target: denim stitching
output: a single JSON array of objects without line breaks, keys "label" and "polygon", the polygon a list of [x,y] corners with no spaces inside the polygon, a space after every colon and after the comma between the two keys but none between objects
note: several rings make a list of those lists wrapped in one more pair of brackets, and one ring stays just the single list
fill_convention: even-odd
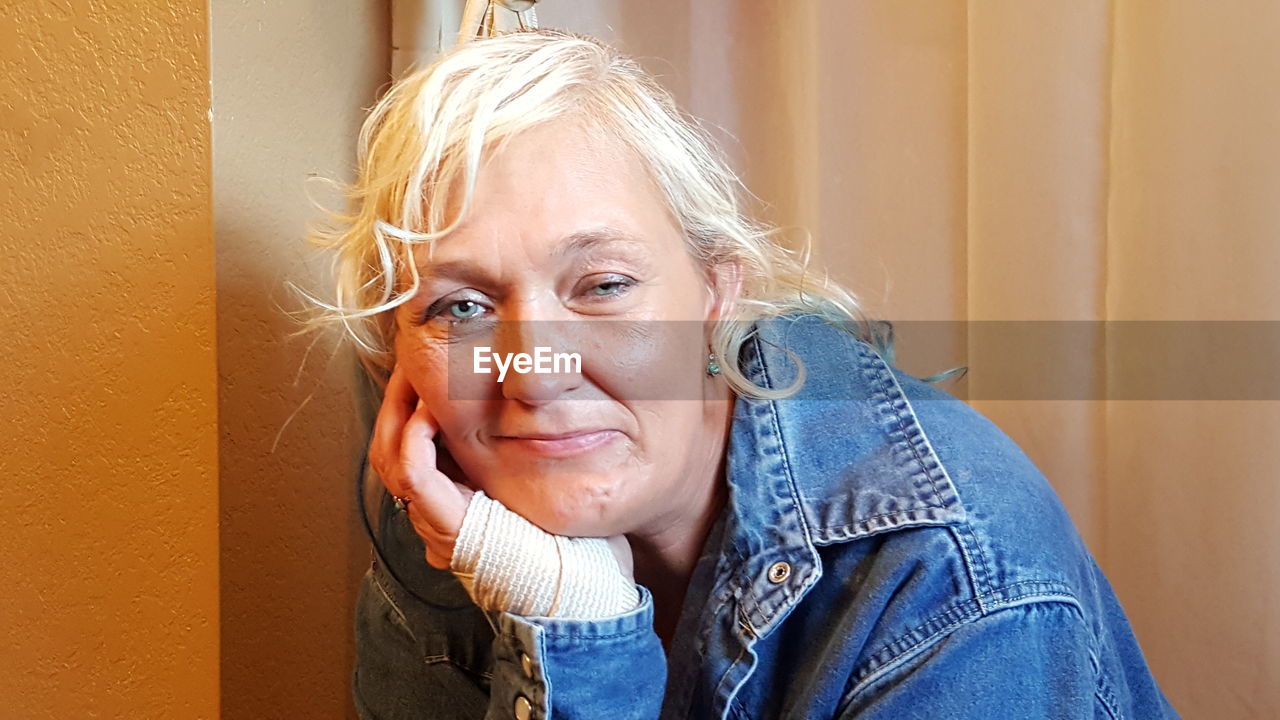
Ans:
[{"label": "denim stitching", "polygon": [[[577,633],[572,632],[568,633],[553,633],[543,628],[543,635],[548,638],[552,638],[572,640],[603,640],[624,638],[648,632],[649,628],[645,626],[639,626],[634,629],[623,632],[601,635]],[[514,635],[508,635],[507,637],[518,640]]]},{"label": "denim stitching", "polygon": [[474,670],[454,660],[450,656],[444,655],[431,655],[423,657],[424,664],[428,665],[439,664],[447,664],[472,675],[477,675],[491,681],[494,676],[492,672]]},{"label": "denim stitching", "polygon": [[[970,522],[966,522],[961,526],[956,528],[956,532],[966,534],[969,542],[958,540],[964,554],[967,565],[975,565],[968,556],[969,546],[971,545],[978,558],[975,569],[971,570],[976,591],[980,588],[985,591],[980,594],[978,598],[984,598],[990,593],[996,591],[989,587],[991,574],[989,570],[981,544]],[[979,568],[982,579],[980,584],[977,578]]]},{"label": "denim stitching", "polygon": [[[879,363],[885,367],[882,371],[877,367],[886,384],[891,383],[897,395],[902,401],[906,411],[898,415],[899,423],[905,423],[905,414],[909,413],[917,433],[914,439],[907,442],[918,462],[926,468],[925,473],[937,497],[941,498],[930,469],[935,469],[946,478],[947,472],[928,439],[927,435],[917,421],[912,407],[896,378],[881,358]],[[976,596],[982,597],[989,586],[991,574],[984,552],[970,522],[965,522],[962,529],[969,535],[969,543],[960,541],[961,550]],[[930,457],[937,459],[936,468],[928,468],[918,454],[917,442],[928,450]],[[977,564],[973,562],[968,553],[967,544],[971,544],[977,557]],[[875,363],[868,353],[860,348],[868,362]],[[953,499],[960,502],[957,492]]]},{"label": "denim stitching", "polygon": [[925,511],[939,509],[945,509],[945,506],[935,505],[925,505],[917,508],[913,508],[865,516],[858,523],[851,523],[829,527],[828,530],[836,531],[853,529],[866,524],[869,521],[892,517],[899,517],[911,512],[918,511]]},{"label": "denim stitching", "polygon": [[1065,602],[1074,606],[1081,619],[1085,619],[1079,601],[1074,595],[1069,587],[1060,582],[1048,580],[1026,580],[1006,584],[985,593],[974,600],[987,600],[1011,588],[1027,585],[1031,585],[1037,588],[1017,595],[1008,596],[1004,601],[991,606],[997,608],[1003,607],[1012,601],[1038,595],[1048,598],[1061,598]]},{"label": "denim stitching", "polygon": [[[951,527],[947,529],[952,535],[964,565],[974,599],[981,610],[986,613],[989,609],[984,602],[988,596],[997,591],[988,588],[978,579],[974,561],[971,556],[969,547],[964,538],[960,535],[961,529]],[[969,531],[970,538],[972,538],[972,529],[967,521],[964,529]]]},{"label": "denim stitching", "polygon": [[745,645],[742,645],[737,656],[726,668],[716,686],[713,697],[717,699],[722,695],[724,685],[733,671],[742,661],[750,649]]},{"label": "denim stitching", "polygon": [[[873,373],[874,363],[869,353],[859,346],[858,351],[863,359],[862,365],[864,373],[873,384],[877,401],[877,408],[883,413],[888,415],[898,423],[899,432],[905,435],[903,427],[905,420],[901,413],[893,413],[892,404],[886,390],[891,379],[899,396],[905,400],[891,372]],[[962,540],[957,537],[956,541],[975,599],[981,597],[987,584],[979,580],[977,569]],[[936,497],[941,499],[941,495],[928,471],[924,472]],[[917,449],[910,441],[905,441],[918,463],[923,465]],[[944,510],[944,505],[930,505],[925,506]],[[987,574],[983,557],[983,576]],[[978,599],[979,610],[983,610],[980,598]]]},{"label": "denim stitching", "polygon": [[[1052,581],[1027,580],[1008,584],[985,594],[982,599],[987,599],[1007,589],[1025,585],[1037,586],[1022,593],[1010,596],[988,612],[984,612],[978,598],[957,603],[932,616],[915,627],[883,645],[872,654],[861,672],[855,672],[853,676],[864,678],[933,637],[941,630],[935,632],[930,635],[921,637],[932,626],[942,623],[952,623],[952,628],[974,617],[993,614],[996,609],[1004,609],[1022,604],[1014,601],[1035,597],[1041,598],[1045,602],[1059,602],[1071,606],[1080,619],[1084,619],[1078,599],[1070,593],[1048,594],[1045,590],[1059,590],[1064,586]],[[895,649],[914,638],[921,638],[912,645],[900,650]]]},{"label": "denim stitching", "polygon": [[1091,658],[1097,666],[1098,674],[1095,695],[1112,720],[1123,720],[1124,714],[1111,689],[1110,678],[1106,670],[1100,665],[1091,650]]},{"label": "denim stitching", "polygon": [[[895,667],[907,661],[923,648],[940,640],[951,632],[975,618],[983,616],[982,610],[975,607],[963,612],[958,612],[971,602],[967,602],[958,606],[927,621],[917,628],[890,642],[881,650],[874,654],[862,670],[855,670],[851,675],[855,683],[853,688],[845,694],[843,704]],[[944,621],[948,623],[901,651],[883,660],[878,660],[876,656],[884,654],[895,646],[926,630],[929,625]],[[949,614],[954,614],[955,618],[944,618]]]},{"label": "denim stitching", "polygon": [[737,626],[743,633],[749,635],[753,638],[759,638],[745,610],[739,605],[737,608]]},{"label": "denim stitching", "polygon": [[[780,474],[794,505],[798,505],[799,501],[791,479],[791,473],[785,447],[780,440],[781,434],[775,401],[770,400],[753,407],[752,412],[758,415],[764,415],[772,434],[763,439],[770,441],[764,455],[775,456],[780,467],[776,472]],[[773,388],[774,384],[767,365],[764,361],[764,354],[758,334],[752,334],[749,339],[756,361],[751,368],[752,380],[763,379],[766,387]],[[767,624],[766,615],[772,616],[773,611],[765,612],[760,602],[750,598],[754,612],[760,616],[762,625]],[[754,578],[747,578],[747,585],[754,590]],[[801,517],[801,528],[807,538],[809,535]],[[772,347],[781,347],[770,342]],[[746,567],[746,563],[742,563],[740,567]],[[755,635],[754,627],[751,634]],[[739,554],[745,560],[746,556]]]},{"label": "denim stitching", "polygon": [[[854,680],[854,687],[845,693],[840,706],[846,706],[858,694],[893,669],[909,660],[927,647],[938,642],[958,628],[975,620],[992,616],[995,612],[983,612],[977,609],[964,610],[965,606],[970,605],[974,601],[967,601],[940,613],[911,631],[888,643],[871,657],[864,669],[854,671],[851,676]],[[947,624],[903,650],[878,663],[876,656],[883,654],[894,646],[915,636],[937,622],[949,622]],[[1078,599],[1073,597],[1045,596],[1042,602],[1064,604],[1071,607],[1080,618]],[[945,617],[952,614],[956,617],[949,620]],[[1036,593],[1029,593],[1024,597],[1031,597]],[[1000,607],[1006,610],[1013,605]]]},{"label": "denim stitching", "polygon": [[416,641],[417,639],[409,625],[407,618],[397,603],[393,600],[388,591],[379,578],[375,560],[370,572],[371,579],[378,590],[394,612],[400,626],[406,632]]},{"label": "denim stitching", "polygon": [[[768,401],[764,406],[755,411],[768,413],[775,436],[776,454],[779,456],[783,472],[783,477],[794,502],[798,503],[784,446],[776,440],[781,435],[778,421],[775,401]],[[736,658],[728,664],[716,685],[714,698],[719,699],[722,695],[724,686],[735,669],[742,661],[749,651],[747,643],[742,643]],[[750,338],[753,350],[758,361],[757,371],[752,375],[762,375],[767,387],[773,388],[773,383],[763,359],[759,336],[753,333]],[[737,604],[738,625],[754,638],[756,634],[740,602]],[[732,710],[736,692],[727,699],[727,706]],[[805,537],[810,536],[801,516],[802,527],[805,531]],[[760,605],[752,603],[759,611]]]},{"label": "denim stitching", "polygon": [[[918,467],[929,483],[935,498],[941,499],[941,495],[933,478],[927,470],[918,450],[907,435],[907,422],[903,413],[893,407],[894,394],[905,403],[905,399],[891,372],[886,372],[877,366],[872,356],[859,344],[855,344],[855,349],[862,358],[861,366],[864,374],[875,389],[875,395],[881,399],[876,408],[896,424],[897,433],[903,436],[896,444],[905,444],[912,454]],[[926,504],[925,507],[945,508],[942,504]]]},{"label": "denim stitching", "polygon": [[[785,444],[780,441],[776,442],[779,451],[783,480],[790,496],[793,508],[799,508],[802,504],[795,483],[793,474]],[[764,626],[770,624],[779,607],[787,605],[798,594],[808,587],[808,579],[813,576],[811,570],[803,583],[786,586],[792,589],[784,589],[781,595],[781,602],[774,604],[768,614],[769,618],[762,617]],[[771,429],[779,440],[782,436],[776,401],[769,401],[766,406],[769,416]],[[810,547],[813,542],[812,532],[808,525],[804,512],[793,512],[805,541],[804,547]],[[761,363],[762,370],[769,387],[774,387],[767,368]]]}]

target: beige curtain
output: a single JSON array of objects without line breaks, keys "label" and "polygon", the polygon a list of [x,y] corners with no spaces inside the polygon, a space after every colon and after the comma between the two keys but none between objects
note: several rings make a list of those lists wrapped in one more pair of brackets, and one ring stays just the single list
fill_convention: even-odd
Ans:
[{"label": "beige curtain", "polygon": [[[808,0],[594,3],[543,2],[542,23],[598,33],[643,58],[693,113],[713,124],[771,220],[811,232],[825,262],[883,316],[902,322],[902,365],[923,375],[960,362],[972,368],[959,390],[1017,441],[1050,477],[1123,602],[1158,681],[1185,717],[1256,718],[1280,716],[1280,481],[1280,403],[1264,400],[1113,400],[1121,320],[1176,320],[1193,346],[1212,320],[1280,320],[1280,3],[1268,0]],[[1084,363],[1067,399],[1010,399],[1001,358],[973,321],[1081,322],[1072,332],[1048,332]],[[1246,344],[1217,351],[1245,356],[1260,349]],[[1139,357],[1155,368],[1162,357]]]}]

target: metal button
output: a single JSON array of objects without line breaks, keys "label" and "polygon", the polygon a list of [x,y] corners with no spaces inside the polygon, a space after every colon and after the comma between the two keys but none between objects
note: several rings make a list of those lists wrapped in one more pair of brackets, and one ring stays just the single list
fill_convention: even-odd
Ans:
[{"label": "metal button", "polygon": [[515,701],[514,708],[515,718],[518,720],[529,720],[532,714],[532,708],[528,699],[523,696],[518,696]]},{"label": "metal button", "polygon": [[786,580],[789,576],[791,572],[791,568],[789,564],[785,562],[777,562],[770,567],[768,573],[768,578],[770,582],[777,584]]},{"label": "metal button", "polygon": [[520,660],[521,667],[526,677],[532,679],[533,675],[532,668],[532,662],[529,656],[525,653],[521,653]]}]

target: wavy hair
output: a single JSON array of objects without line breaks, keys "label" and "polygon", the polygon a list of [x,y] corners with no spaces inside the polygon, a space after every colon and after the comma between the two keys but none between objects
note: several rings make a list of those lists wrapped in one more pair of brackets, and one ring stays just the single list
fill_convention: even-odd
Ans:
[{"label": "wavy hair", "polygon": [[[357,180],[346,189],[349,211],[333,214],[333,225],[312,230],[311,242],[334,251],[335,299],[329,303],[307,295],[319,311],[306,321],[308,326],[340,324],[355,346],[360,362],[381,387],[393,366],[394,309],[417,292],[420,280],[411,245],[432,242],[448,235],[463,221],[470,207],[478,169],[487,153],[521,130],[559,118],[573,118],[631,148],[641,160],[679,224],[692,257],[705,268],[734,261],[741,267],[741,295],[711,330],[711,349],[722,359],[737,359],[756,319],[798,313],[814,314],[866,341],[892,362],[892,325],[870,320],[855,296],[823,273],[810,272],[810,242],[793,251],[775,240],[780,231],[745,215],[740,193],[749,193],[699,122],[681,111],[668,93],[637,62],[594,38],[562,30],[542,28],[511,32],[466,43],[395,83],[370,112],[359,135]],[[750,381],[735,362],[721,362],[722,376],[736,393],[757,398],[786,397],[804,382],[804,370],[795,356],[798,372],[794,385],[781,389],[761,388]],[[461,199],[451,198],[461,178]],[[460,208],[455,217],[446,217],[450,207]]]}]

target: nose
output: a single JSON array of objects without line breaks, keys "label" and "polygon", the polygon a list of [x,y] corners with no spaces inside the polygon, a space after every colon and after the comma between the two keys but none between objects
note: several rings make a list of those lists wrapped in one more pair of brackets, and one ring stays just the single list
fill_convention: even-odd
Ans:
[{"label": "nose", "polygon": [[510,369],[500,383],[502,396],[532,406],[545,405],[572,392],[582,385],[582,355],[575,340],[574,321],[552,320],[509,320],[499,322],[494,335],[494,352],[508,359]]}]

